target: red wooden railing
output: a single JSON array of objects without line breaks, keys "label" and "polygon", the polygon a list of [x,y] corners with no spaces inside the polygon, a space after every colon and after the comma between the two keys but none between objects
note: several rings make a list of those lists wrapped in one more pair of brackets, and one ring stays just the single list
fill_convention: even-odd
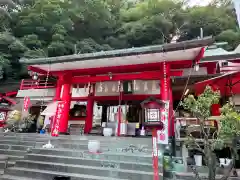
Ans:
[{"label": "red wooden railing", "polygon": [[56,83],[51,81],[46,82],[46,80],[32,80],[28,79],[26,80],[24,79],[21,81],[20,90],[33,89],[43,89],[54,88],[56,87]]}]

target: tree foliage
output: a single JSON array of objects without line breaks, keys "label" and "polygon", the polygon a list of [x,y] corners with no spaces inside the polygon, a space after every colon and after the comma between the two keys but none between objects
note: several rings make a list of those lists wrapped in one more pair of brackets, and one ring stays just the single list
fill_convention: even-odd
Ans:
[{"label": "tree foliage", "polygon": [[[230,104],[226,104],[222,107],[221,112],[221,118],[219,122],[218,121],[219,126],[218,130],[214,132],[212,136],[210,134],[210,127],[206,125],[206,121],[208,121],[211,116],[211,108],[213,104],[219,103],[220,95],[219,91],[213,91],[208,85],[205,90],[202,94],[197,97],[190,95],[183,100],[182,105],[186,110],[190,111],[193,115],[195,117],[199,120],[200,124],[200,133],[203,138],[203,142],[198,142],[194,137],[189,134],[189,140],[186,142],[189,148],[197,149],[199,151],[204,155],[204,158],[209,170],[208,177],[209,180],[214,180],[216,175],[216,170],[217,166],[216,159],[217,158],[214,150],[223,148],[225,146],[230,147],[232,154],[232,159],[236,160],[237,142],[237,138],[240,134],[240,114]],[[225,176],[221,179],[227,179],[234,165],[234,161],[230,168],[229,172],[225,174]],[[195,171],[197,178],[199,176],[197,171]]]},{"label": "tree foliage", "polygon": [[19,73],[21,67],[18,60],[23,57],[32,58],[47,56],[56,56],[67,55],[75,53],[82,53],[141,46],[170,42],[175,35],[180,36],[180,40],[185,40],[195,38],[200,35],[200,28],[204,29],[204,36],[212,35],[217,37],[220,41],[226,41],[230,43],[228,49],[234,49],[239,42],[239,33],[236,29],[236,18],[232,6],[219,0],[206,7],[188,7],[186,3],[180,1],[170,0],[148,0],[144,1],[140,0],[133,1],[115,0],[45,0],[0,0],[0,5],[1,9],[0,18],[1,22],[0,27],[0,64],[11,67],[5,70],[5,78],[21,78]]}]

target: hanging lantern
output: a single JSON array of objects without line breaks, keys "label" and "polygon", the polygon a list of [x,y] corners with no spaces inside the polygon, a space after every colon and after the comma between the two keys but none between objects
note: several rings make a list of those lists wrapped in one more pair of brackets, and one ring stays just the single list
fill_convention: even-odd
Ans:
[{"label": "hanging lantern", "polygon": [[148,82],[146,81],[144,81],[144,91],[148,91]]},{"label": "hanging lantern", "polygon": [[103,92],[103,86],[102,82],[100,82],[98,90],[98,92]]},{"label": "hanging lantern", "polygon": [[123,84],[122,82],[120,86],[120,91],[123,92],[124,91]]},{"label": "hanging lantern", "polygon": [[152,91],[156,91],[157,90],[156,81],[152,81]]},{"label": "hanging lantern", "polygon": [[90,93],[93,93],[94,91],[94,86],[92,85],[90,85]]},{"label": "hanging lantern", "polygon": [[133,83],[133,90],[136,90],[136,80],[134,80]]},{"label": "hanging lantern", "polygon": [[120,92],[121,90],[121,81],[118,81],[118,87],[117,91]]},{"label": "hanging lantern", "polygon": [[77,88],[76,93],[79,93],[80,90],[79,85],[80,84],[77,84]]},{"label": "hanging lantern", "polygon": [[105,84],[104,89],[105,92],[108,92],[108,88],[107,84]]},{"label": "hanging lantern", "polygon": [[128,92],[131,92],[132,90],[132,85],[130,81],[128,84]]},{"label": "hanging lantern", "polygon": [[140,88],[139,83],[136,82],[135,89],[137,92]]},{"label": "hanging lantern", "polygon": [[112,90],[112,92],[116,92],[116,88],[115,83],[113,83]]}]

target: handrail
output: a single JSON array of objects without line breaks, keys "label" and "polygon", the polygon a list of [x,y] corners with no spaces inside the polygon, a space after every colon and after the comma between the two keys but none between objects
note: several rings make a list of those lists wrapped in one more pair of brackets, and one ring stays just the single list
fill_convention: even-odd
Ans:
[{"label": "handrail", "polygon": [[35,89],[43,89],[54,88],[56,87],[56,83],[54,82],[47,82],[44,80],[36,80],[24,79],[21,81],[20,90]]}]

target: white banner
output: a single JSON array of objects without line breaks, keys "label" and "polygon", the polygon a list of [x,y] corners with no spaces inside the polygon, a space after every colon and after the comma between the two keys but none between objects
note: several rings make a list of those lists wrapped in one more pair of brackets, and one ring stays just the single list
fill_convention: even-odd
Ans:
[{"label": "white banner", "polygon": [[162,130],[158,130],[157,133],[157,139],[159,144],[168,144],[168,129],[169,123],[168,125],[169,113],[169,101],[164,101],[165,105],[165,106],[161,112],[161,121],[163,124],[163,128]]},{"label": "white banner", "polygon": [[235,9],[238,22],[239,27],[240,29],[240,0],[233,0],[234,7]]}]

